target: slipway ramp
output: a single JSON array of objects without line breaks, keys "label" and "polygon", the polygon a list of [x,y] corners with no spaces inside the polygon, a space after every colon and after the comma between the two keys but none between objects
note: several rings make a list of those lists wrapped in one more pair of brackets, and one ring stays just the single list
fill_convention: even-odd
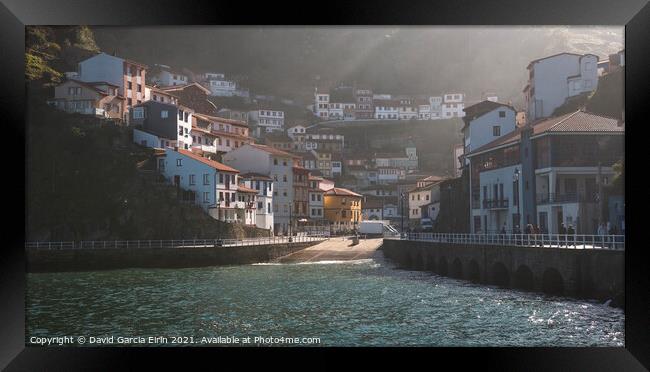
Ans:
[{"label": "slipway ramp", "polygon": [[285,256],[277,258],[274,262],[285,263],[315,262],[322,261],[344,261],[366,259],[371,258],[376,254],[378,249],[382,246],[383,238],[367,239],[360,239],[358,244],[354,246],[351,237],[335,237],[315,245]]}]

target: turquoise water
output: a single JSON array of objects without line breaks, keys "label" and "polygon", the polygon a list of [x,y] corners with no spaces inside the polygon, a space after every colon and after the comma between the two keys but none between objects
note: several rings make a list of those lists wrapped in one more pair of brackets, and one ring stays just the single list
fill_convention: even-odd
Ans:
[{"label": "turquoise water", "polygon": [[[28,274],[26,301],[26,343],[32,336],[49,337],[55,336],[132,337],[166,336],[168,340],[160,344],[171,345],[170,341],[194,341],[194,345],[203,345],[203,337],[250,337],[253,345],[256,337],[265,337],[258,344],[282,344],[280,337],[305,339],[301,345],[343,346],[624,346],[624,311],[597,303],[477,285],[422,272],[398,270],[380,258],[342,263],[290,264],[266,264],[186,269],[135,269],[93,272]],[[173,340],[174,335],[188,338]]]}]

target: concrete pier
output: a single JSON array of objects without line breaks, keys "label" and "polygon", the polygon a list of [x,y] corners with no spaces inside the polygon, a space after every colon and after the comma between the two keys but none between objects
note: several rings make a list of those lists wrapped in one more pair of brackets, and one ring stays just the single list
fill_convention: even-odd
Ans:
[{"label": "concrete pier", "polygon": [[292,243],[265,244],[257,245],[192,247],[172,248],[96,248],[88,249],[26,249],[27,272],[91,271],[130,268],[181,268],[259,263],[268,262],[276,258],[288,255],[318,243],[318,242],[296,242]]},{"label": "concrete pier", "polygon": [[611,298],[614,306],[624,306],[624,250],[592,249],[577,249],[538,247],[527,247],[448,243],[421,241],[393,240],[386,239],[383,244],[384,256],[396,263],[399,267],[414,270],[430,271],[442,275],[482,283],[580,298],[595,299],[605,301]]}]

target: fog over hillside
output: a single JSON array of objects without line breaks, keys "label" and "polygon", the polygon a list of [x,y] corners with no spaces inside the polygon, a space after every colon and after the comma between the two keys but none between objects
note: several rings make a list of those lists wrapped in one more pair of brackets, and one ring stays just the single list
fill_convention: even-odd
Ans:
[{"label": "fog over hillside", "polygon": [[483,92],[492,91],[503,101],[511,101],[519,107],[523,104],[522,90],[527,78],[526,67],[531,60],[565,51],[596,54],[602,59],[623,48],[623,27],[463,27],[455,26],[433,27],[170,27],[92,27],[98,46],[104,51],[151,64],[160,63],[178,68],[185,67],[197,72],[206,71],[224,72],[234,77],[255,93],[286,96],[310,103],[315,83],[326,88],[343,80],[367,86],[376,92],[428,94],[456,91],[466,93],[469,100],[479,99]]}]

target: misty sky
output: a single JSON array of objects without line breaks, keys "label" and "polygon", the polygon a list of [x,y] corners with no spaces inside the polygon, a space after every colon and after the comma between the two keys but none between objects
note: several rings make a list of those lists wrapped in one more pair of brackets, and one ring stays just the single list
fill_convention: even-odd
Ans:
[{"label": "misty sky", "polygon": [[167,26],[163,27],[93,27],[97,41],[102,50],[149,64],[162,63],[179,69],[185,67],[197,72],[206,71],[224,72],[235,77],[255,93],[272,94],[309,100],[315,84],[326,87],[344,81],[367,86],[378,93],[415,94],[439,94],[445,92],[465,92],[469,99],[478,99],[483,92],[492,91],[497,93],[501,101],[523,104],[522,90],[527,77],[526,66],[530,60],[565,51],[600,55],[601,60],[623,48],[623,27],[464,27],[455,26],[435,27],[184,27]]}]

